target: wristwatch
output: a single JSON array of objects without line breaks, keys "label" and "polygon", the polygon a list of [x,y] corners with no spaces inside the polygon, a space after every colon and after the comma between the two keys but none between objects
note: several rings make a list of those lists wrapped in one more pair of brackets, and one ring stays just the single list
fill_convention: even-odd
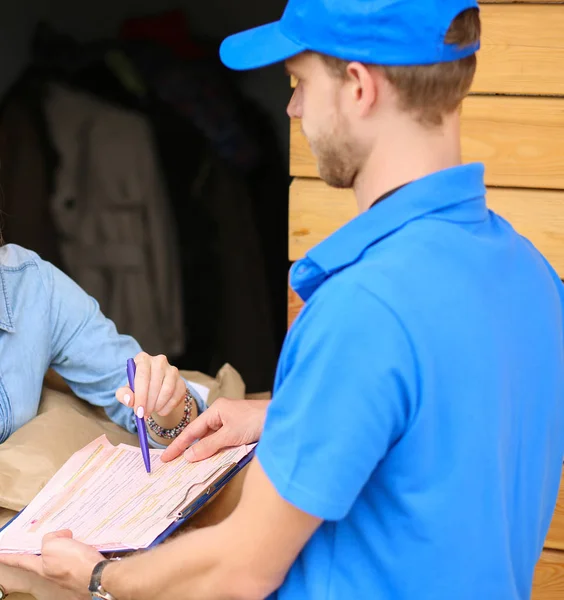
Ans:
[{"label": "wristwatch", "polygon": [[5,590],[2,586],[1,584],[0,586],[0,600],[3,600],[8,597],[8,595]]},{"label": "wristwatch", "polygon": [[104,560],[96,564],[93,570],[88,590],[89,590],[92,600],[117,600],[111,593],[105,591],[101,583],[102,572],[109,563],[113,561],[119,561],[119,558],[114,558],[110,559]]}]

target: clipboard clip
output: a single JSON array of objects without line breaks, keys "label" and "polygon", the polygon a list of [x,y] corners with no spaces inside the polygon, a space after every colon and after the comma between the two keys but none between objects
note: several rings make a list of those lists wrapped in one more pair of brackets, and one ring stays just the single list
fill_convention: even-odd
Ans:
[{"label": "clipboard clip", "polygon": [[215,477],[224,469],[228,467],[222,477],[215,481],[202,492],[194,501],[199,500],[202,496],[209,495],[221,481],[231,474],[232,471],[238,467],[238,463],[231,463],[226,465],[224,464],[219,466],[206,478],[203,481],[195,482],[188,486],[184,497],[170,512],[167,516],[167,519],[173,519],[178,520],[182,519],[192,503],[186,507],[186,503],[190,492],[196,487],[207,483]]}]

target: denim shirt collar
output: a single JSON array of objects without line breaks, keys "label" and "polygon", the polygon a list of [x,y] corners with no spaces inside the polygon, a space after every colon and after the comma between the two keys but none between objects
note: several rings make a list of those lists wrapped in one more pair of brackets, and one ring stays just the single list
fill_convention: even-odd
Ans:
[{"label": "denim shirt collar", "polygon": [[11,333],[15,332],[13,314],[8,299],[4,269],[0,266],[0,330]]}]

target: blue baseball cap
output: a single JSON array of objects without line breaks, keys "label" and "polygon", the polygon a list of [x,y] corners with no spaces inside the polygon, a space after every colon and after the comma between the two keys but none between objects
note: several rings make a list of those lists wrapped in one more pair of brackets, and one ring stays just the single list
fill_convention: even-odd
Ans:
[{"label": "blue baseball cap", "polygon": [[444,38],[454,18],[467,9],[478,8],[477,0],[289,0],[282,18],[278,21],[235,34],[225,39],[220,48],[221,61],[228,67],[235,70],[246,70],[262,67],[283,61],[305,51],[313,51],[349,61],[390,66],[411,66],[453,61],[472,55],[479,49],[479,42],[463,48],[452,44],[446,44]]}]

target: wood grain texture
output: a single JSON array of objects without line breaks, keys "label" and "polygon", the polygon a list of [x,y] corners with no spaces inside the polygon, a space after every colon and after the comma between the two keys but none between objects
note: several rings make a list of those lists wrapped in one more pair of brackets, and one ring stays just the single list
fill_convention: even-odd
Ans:
[{"label": "wood grain texture", "polygon": [[288,329],[289,329],[297,317],[303,305],[301,298],[294,292],[290,286],[288,286]]},{"label": "wood grain texture", "polygon": [[[481,97],[473,95],[464,102],[462,117],[462,141],[463,157],[466,162],[480,161],[486,164],[486,185],[537,188],[564,189],[564,102],[564,98]],[[292,176],[307,177],[318,177],[316,161],[302,132],[300,120],[292,120],[290,128],[290,172]],[[564,69],[561,76],[564,82]]]},{"label": "wood grain texture", "polygon": [[[558,499],[551,525],[545,543],[545,547],[564,551],[564,468],[562,474],[562,481]],[[564,593],[561,597],[564,598]]]},{"label": "wood grain texture", "polygon": [[[564,5],[562,0],[549,0],[545,2],[487,2],[481,7],[482,31],[481,49],[478,54],[478,67],[471,93],[494,94],[541,95],[564,95],[564,35]],[[291,85],[295,87],[295,81],[292,77]]]},{"label": "wood grain texture", "polygon": [[533,585],[533,592],[530,600],[562,600],[564,597],[564,553],[552,551],[544,551],[537,565]]},{"label": "wood grain texture", "polygon": [[564,34],[564,4],[555,2],[547,4],[519,3],[485,5],[481,7],[482,25],[482,46],[478,56],[478,68],[472,89],[472,93],[490,93],[544,95],[564,95]]},{"label": "wood grain texture", "polygon": [[316,245],[358,214],[356,202],[351,190],[339,190],[329,187],[322,181],[318,179],[307,179],[297,178],[291,183],[289,198],[289,260],[295,261],[303,257],[309,249]]},{"label": "wood grain texture", "polygon": [[[548,259],[561,276],[564,276],[564,191],[549,191],[499,188],[490,188],[488,192],[488,205],[497,212],[512,223],[517,230],[531,240]],[[356,215],[357,211],[353,193],[349,190],[337,190],[329,187],[321,180],[296,178],[292,183],[290,190],[289,231],[289,259],[294,261],[304,256],[307,251]]]}]

